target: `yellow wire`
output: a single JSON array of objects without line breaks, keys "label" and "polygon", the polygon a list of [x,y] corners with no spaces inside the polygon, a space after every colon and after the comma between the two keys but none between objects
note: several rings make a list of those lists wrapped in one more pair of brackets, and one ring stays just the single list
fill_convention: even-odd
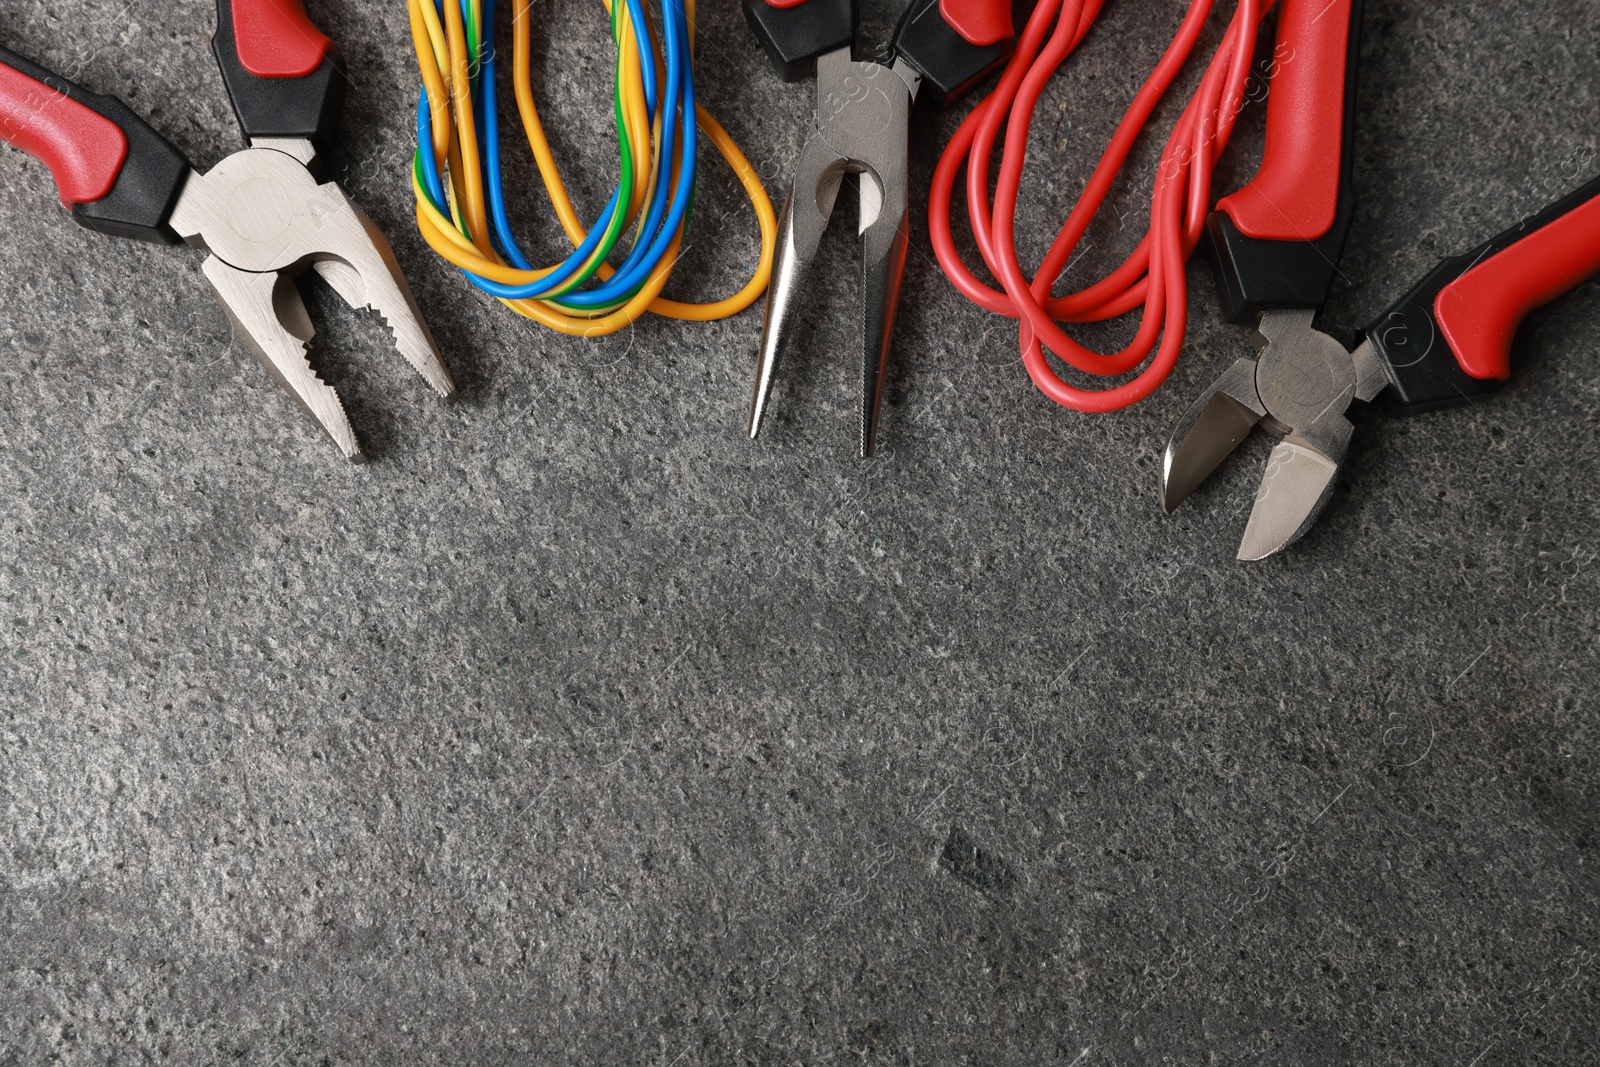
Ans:
[{"label": "yellow wire", "polygon": [[[496,253],[491,239],[470,90],[470,59],[459,5],[446,2],[443,25],[431,0],[408,0],[413,41],[429,102],[434,143],[423,147],[446,172],[450,218],[436,208],[413,173],[419,231],[436,253],[460,268],[502,284],[522,284],[547,276],[555,267],[526,271],[510,266]],[[681,320],[708,321],[733,315],[752,304],[768,286],[778,227],[771,203],[753,167],[723,127],[702,107],[696,105],[696,123],[730,166],[756,211],[762,246],[757,269],[735,295],[703,305],[661,298],[684,239],[681,227],[640,290],[620,307],[576,314],[543,299],[502,299],[521,315],[572,336],[602,336],[626,327],[648,311]],[[683,159],[659,160],[660,128],[649,117],[636,38],[647,40],[658,77],[665,77],[662,51],[653,25],[634,26],[626,6],[616,19],[617,73],[623,128],[635,161],[635,181],[623,228],[633,228],[655,182],[674,181]],[[517,0],[513,16],[513,83],[522,125],[556,216],[575,248],[586,238],[545,135],[531,89],[531,0]],[[695,2],[685,0],[691,56],[694,48]],[[615,273],[608,264],[601,264],[595,274],[604,282]],[[609,14],[611,0],[601,0]]]},{"label": "yellow wire", "polygon": [[445,21],[450,57],[450,101],[455,114],[456,135],[452,142],[448,162],[450,175],[459,177],[468,229],[476,246],[486,256],[494,254],[490,240],[471,94],[470,67],[465,30],[459,3],[444,3]]}]

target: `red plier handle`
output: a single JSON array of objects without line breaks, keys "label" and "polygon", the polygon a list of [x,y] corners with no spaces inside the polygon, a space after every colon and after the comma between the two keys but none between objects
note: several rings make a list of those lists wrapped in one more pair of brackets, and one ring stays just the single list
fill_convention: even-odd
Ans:
[{"label": "red plier handle", "polygon": [[[43,161],[53,174],[61,199],[81,225],[114,235],[170,243],[179,240],[166,222],[191,166],[186,158],[117,97],[97,95],[10,51],[0,48],[0,139]],[[296,139],[325,148],[335,135],[345,79],[333,43],[308,20],[301,0],[218,0],[218,27],[212,46],[246,140]]]},{"label": "red plier handle", "polygon": [[893,49],[896,59],[904,59],[921,75],[923,89],[934,94],[940,106],[948,106],[1009,60],[1013,50],[1015,34],[1011,14],[1011,0],[910,0],[903,12],[894,36]]},{"label": "red plier handle", "polygon": [[1600,273],[1600,176],[1575,191],[1467,253],[1446,259],[1367,328],[1364,335],[1384,364],[1392,385],[1381,397],[1388,409],[1409,412],[1456,405],[1499,389],[1511,374],[1511,342],[1524,317]]},{"label": "red plier handle", "polygon": [[765,50],[779,75],[786,82],[801,80],[814,72],[817,56],[852,46],[858,21],[858,0],[744,0],[743,9],[752,31]]},{"label": "red plier handle", "polygon": [[173,244],[179,239],[166,223],[190,168],[187,158],[116,97],[96,95],[10,51],[0,47],[0,139],[44,162],[55,180],[61,200],[81,225],[115,235]]},{"label": "red plier handle", "polygon": [[1262,162],[1252,182],[1220,200],[1207,222],[1206,246],[1215,270],[1225,318],[1238,323],[1252,322],[1256,314],[1267,309],[1320,308],[1330,292],[1353,214],[1353,151],[1357,65],[1363,0],[1278,0],[1278,27],[1268,86],[1265,142]]},{"label": "red plier handle", "polygon": [[212,48],[247,143],[260,139],[303,139],[325,150],[336,138],[345,78],[335,44],[310,21],[301,0],[217,0],[218,20]]}]

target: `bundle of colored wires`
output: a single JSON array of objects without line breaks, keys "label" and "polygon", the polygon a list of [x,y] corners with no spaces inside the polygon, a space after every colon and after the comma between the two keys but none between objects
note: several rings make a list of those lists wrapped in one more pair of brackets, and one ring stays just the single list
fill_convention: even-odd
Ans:
[{"label": "bundle of colored wires", "polygon": [[[937,166],[930,195],[929,224],[934,251],[947,276],[964,295],[989,311],[1018,320],[1023,362],[1032,380],[1050,399],[1075,410],[1101,412],[1122,409],[1146,397],[1166,379],[1183,347],[1187,310],[1185,264],[1198,243],[1210,205],[1211,175],[1242,106],[1260,21],[1274,0],[1239,0],[1221,44],[1166,143],[1154,181],[1147,233],[1124,262],[1096,283],[1065,296],[1051,295],[1155,107],[1187,61],[1212,9],[1214,0],[1192,0],[1178,33],[1127,110],[1079,198],[1031,279],[1019,263],[1015,245],[1015,216],[1033,110],[1049,80],[1089,32],[1104,0],[1039,0],[997,86],[960,125]],[[1057,323],[1106,321],[1139,309],[1143,314],[1135,338],[1118,353],[1101,354],[1076,343]],[[952,235],[950,216],[953,185],[963,163],[967,168],[967,208],[982,260],[1002,290],[984,284],[965,266]],[[1123,375],[1147,364],[1129,380],[1105,389],[1084,389],[1065,382],[1046,357],[1045,349],[1080,372],[1103,377]],[[991,155],[1004,127],[1004,142],[992,203],[988,191]]]},{"label": "bundle of colored wires", "polygon": [[[534,268],[511,233],[501,173],[494,39],[495,0],[408,0],[411,28],[424,86],[417,117],[418,146],[412,168],[420,232],[434,250],[461,270],[473,284],[529,318],[570,335],[592,337],[616,332],[649,311],[677,319],[708,321],[742,311],[766,290],[775,243],[777,220],[754,168],[721,126],[695,101],[693,75],[694,0],[661,0],[659,26],[651,21],[643,0],[603,0],[615,48],[614,109],[620,166],[617,186],[593,226],[583,227],[550,151],[532,94],[530,0],[513,0],[513,86],[522,124],[555,212],[575,250],[555,266]],[[683,303],[660,296],[676,263],[693,202],[696,176],[697,126],[728,161],[756,210],[762,242],[760,262],[748,283],[734,296],[708,304]],[[607,260],[630,232],[631,243],[615,267]]]}]

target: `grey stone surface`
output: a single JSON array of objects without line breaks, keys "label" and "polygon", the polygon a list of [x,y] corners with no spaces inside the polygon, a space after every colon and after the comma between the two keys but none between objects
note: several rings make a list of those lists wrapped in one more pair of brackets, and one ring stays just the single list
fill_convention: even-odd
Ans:
[{"label": "grey stone surface", "polygon": [[[1292,553],[1257,567],[1231,560],[1265,443],[1259,441],[1170,519],[1155,506],[1155,467],[1166,429],[1193,393],[1248,344],[1216,315],[1210,277],[1194,266],[1190,349],[1168,387],[1134,412],[1090,418],[1055,409],[1024,378],[1009,329],[958,299],[933,266],[919,216],[878,459],[851,458],[852,241],[830,236],[806,356],[788,362],[767,434],[754,446],[740,434],[760,310],[712,326],[651,322],[589,344],[543,333],[473,291],[429,254],[413,230],[405,170],[415,89],[402,4],[312,2],[355,73],[339,176],[393,238],[464,392],[443,407],[387,348],[382,326],[314,288],[320,364],[342,391],[375,462],[348,468],[229,336],[189,253],[104,240],[61,217],[40,165],[0,150],[0,652],[0,1063],[99,1063],[1575,1064],[1596,1062],[1600,1030],[1595,851],[1600,299],[1593,287],[1528,327],[1529,373],[1494,403],[1399,423],[1367,418],[1329,514]],[[1600,149],[1600,6],[1578,0],[1500,4],[1367,0],[1355,232],[1326,322],[1356,329],[1423,271],[1577,183]],[[206,49],[213,16],[205,3],[5,0],[0,41],[128,100],[202,164],[233,150],[237,134]],[[1038,256],[1181,7],[1122,1],[1050,90],[1037,125],[1024,254]],[[538,94],[585,211],[599,206],[608,176],[603,23],[591,2],[541,0]],[[778,189],[810,103],[810,86],[776,84],[731,3],[702,3],[702,94]],[[756,256],[752,221],[725,172],[708,161],[699,233],[679,293],[729,291]],[[519,151],[511,179],[529,247],[557,249],[536,177]],[[1235,186],[1259,153],[1260,115],[1248,113],[1218,184]],[[1124,230],[1102,221],[1085,269],[1104,268],[1138,236],[1137,211]],[[956,116],[920,116],[918,186]],[[1116,207],[1138,206],[1153,165],[1147,149]],[[886,34],[895,5],[870,0],[866,32]]]}]

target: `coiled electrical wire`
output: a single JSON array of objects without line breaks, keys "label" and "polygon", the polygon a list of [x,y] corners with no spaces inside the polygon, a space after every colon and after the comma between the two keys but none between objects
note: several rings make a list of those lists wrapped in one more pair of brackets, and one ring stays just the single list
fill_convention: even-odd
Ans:
[{"label": "coiled electrical wire", "polygon": [[[985,309],[1019,320],[1019,341],[1026,370],[1039,389],[1062,406],[1100,413],[1124,408],[1146,397],[1167,378],[1180,352],[1186,328],[1187,300],[1185,265],[1199,240],[1209,207],[1211,171],[1230,137],[1244,95],[1259,24],[1274,0],[1240,0],[1217,52],[1167,142],[1154,181],[1148,231],[1131,256],[1099,282],[1066,296],[1051,293],[1154,109],[1190,55],[1212,9],[1214,0],[1192,0],[1175,38],[1124,115],[1085,188],[1033,277],[1027,278],[1015,251],[1015,212],[1033,109],[1050,78],[1089,32],[1104,0],[1039,0],[996,88],[965,118],[944,151],[933,178],[929,209],[930,236],[939,263],[958,290]],[[1056,323],[1109,320],[1140,308],[1143,312],[1135,339],[1119,353],[1101,354],[1077,344]],[[1004,290],[998,291],[980,281],[965,265],[952,237],[950,218],[952,190],[960,167],[967,166],[967,208],[983,261]],[[1104,390],[1078,388],[1061,379],[1044,354],[1046,349],[1079,371],[1098,376],[1117,376],[1150,362],[1131,380]],[[1003,125],[1004,145],[991,207],[988,189],[990,159]]]},{"label": "coiled electrical wire", "polygon": [[[619,183],[595,223],[586,229],[574,209],[544,133],[531,90],[531,0],[513,0],[513,87],[523,128],[555,212],[574,248],[564,260],[550,267],[533,267],[510,230],[502,184],[494,38],[495,0],[408,0],[412,32],[423,83],[412,172],[420,232],[434,250],[461,270],[473,284],[529,318],[570,335],[592,337],[619,331],[648,311],[677,319],[707,321],[738,313],[764,292],[777,236],[772,206],[753,168],[723,128],[695,101],[693,79],[694,0],[661,0],[660,26],[653,24],[643,0],[603,0],[616,52],[614,115],[618,133]],[[660,297],[674,267],[693,203],[698,135],[702,131],[729,163],[756,211],[763,245],[754,275],[736,295],[708,304],[683,303]],[[633,238],[620,264],[608,260],[630,230]]]}]

